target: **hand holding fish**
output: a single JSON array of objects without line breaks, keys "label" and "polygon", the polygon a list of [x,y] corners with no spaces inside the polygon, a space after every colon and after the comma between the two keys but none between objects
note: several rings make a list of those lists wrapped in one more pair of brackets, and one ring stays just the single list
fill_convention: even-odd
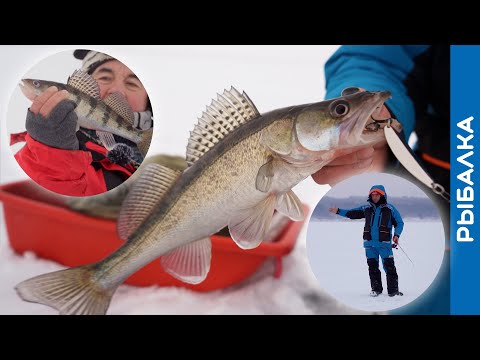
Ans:
[{"label": "hand holding fish", "polygon": [[385,167],[388,156],[388,146],[384,143],[374,147],[368,147],[342,156],[336,159],[311,176],[316,183],[323,185],[328,184],[332,186],[350,177],[366,172],[373,172],[371,171],[381,172]]},{"label": "hand holding fish", "polygon": [[51,86],[44,92],[38,96],[30,98],[33,102],[27,114],[26,121],[26,130],[32,138],[42,143],[55,148],[70,150],[79,150],[79,142],[75,135],[77,130],[77,116],[74,111],[76,105],[71,101],[67,100],[69,93],[65,90],[59,90],[56,86]]},{"label": "hand holding fish", "polygon": [[[371,147],[364,147],[360,149],[350,149],[344,154],[338,157],[312,176],[315,182],[322,185],[327,184],[334,185],[352,176],[360,174],[364,172],[370,172],[375,171],[380,172],[384,169],[388,159],[388,146],[384,141]],[[387,107],[383,105],[373,113],[371,118],[377,120],[390,119],[391,115]],[[353,94],[357,92],[364,92],[367,90],[360,88],[352,87],[344,90],[342,95],[346,95]]]},{"label": "hand holding fish", "polygon": [[51,111],[57,106],[60,102],[68,97],[68,92],[64,91],[65,90],[60,91],[56,86],[50,86],[46,91],[38,96],[28,98],[32,101],[32,105],[29,110],[36,115],[40,114],[45,117],[49,116]]}]

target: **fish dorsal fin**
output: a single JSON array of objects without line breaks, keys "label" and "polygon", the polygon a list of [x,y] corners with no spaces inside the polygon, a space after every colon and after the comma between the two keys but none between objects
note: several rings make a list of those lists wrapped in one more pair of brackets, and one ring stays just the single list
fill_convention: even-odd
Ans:
[{"label": "fish dorsal fin", "polygon": [[164,195],[172,186],[180,176],[181,172],[163,166],[158,164],[148,164],[142,171],[140,176],[133,186],[122,205],[117,223],[117,232],[120,239],[127,240],[130,236],[138,227],[150,214],[155,206],[162,199]]},{"label": "fish dorsal fin", "polygon": [[104,99],[104,103],[114,110],[117,114],[128,122],[133,127],[135,117],[134,113],[126,100],[120,93],[112,93]]},{"label": "fish dorsal fin", "polygon": [[89,96],[95,99],[100,100],[100,89],[97,83],[93,77],[87,73],[81,70],[75,70],[68,80],[67,84],[72,87]]},{"label": "fish dorsal fin", "polygon": [[184,282],[191,284],[197,284],[202,282],[208,274],[210,268],[211,256],[211,241],[209,237],[196,241],[180,247],[161,257],[161,264],[165,271],[176,278]]},{"label": "fish dorsal fin", "polygon": [[186,160],[190,166],[226,136],[233,131],[244,124],[260,115],[256,107],[245,92],[242,94],[232,87],[228,92],[226,89],[222,95],[218,95],[216,100],[213,100],[211,104],[202,115],[190,136],[187,148]]}]

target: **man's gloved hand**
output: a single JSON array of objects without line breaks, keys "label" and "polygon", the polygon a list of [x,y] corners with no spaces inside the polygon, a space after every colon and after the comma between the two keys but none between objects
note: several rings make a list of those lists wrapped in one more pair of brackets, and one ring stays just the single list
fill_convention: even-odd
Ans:
[{"label": "man's gloved hand", "polygon": [[34,100],[27,114],[26,123],[26,129],[30,136],[36,140],[46,145],[60,149],[71,150],[79,150],[79,143],[76,135],[78,118],[74,111],[76,105],[73,101],[67,100],[68,92],[65,90],[60,91],[55,87],[50,87]]},{"label": "man's gloved hand", "polygon": [[398,235],[394,235],[393,239],[391,240],[393,240],[392,247],[393,248],[397,249],[399,240],[399,236]]}]

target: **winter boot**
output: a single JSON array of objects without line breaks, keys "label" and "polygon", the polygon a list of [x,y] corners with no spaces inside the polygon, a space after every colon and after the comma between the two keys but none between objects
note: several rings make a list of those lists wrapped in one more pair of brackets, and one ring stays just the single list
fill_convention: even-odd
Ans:
[{"label": "winter boot", "polygon": [[382,282],[381,278],[381,274],[379,268],[379,263],[377,259],[369,258],[367,261],[369,268],[369,275],[371,284],[372,294],[373,292],[377,293],[377,296],[383,292]]},{"label": "winter boot", "polygon": [[391,297],[398,296],[403,296],[403,293],[399,291],[397,291],[393,293],[389,293],[390,298]]},{"label": "winter boot", "polygon": [[399,295],[398,286],[398,276],[394,262],[394,258],[388,258],[384,260],[384,267],[386,272],[387,284],[387,288],[389,296],[392,296]]}]

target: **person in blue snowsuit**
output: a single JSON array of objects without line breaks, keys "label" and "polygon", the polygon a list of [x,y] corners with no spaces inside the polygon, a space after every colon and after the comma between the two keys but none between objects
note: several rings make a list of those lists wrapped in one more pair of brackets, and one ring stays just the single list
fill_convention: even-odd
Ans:
[{"label": "person in blue snowsuit", "polygon": [[329,211],[341,216],[352,219],[365,219],[365,223],[363,236],[371,286],[371,291],[370,295],[376,297],[383,293],[383,288],[379,264],[379,257],[382,259],[383,267],[386,274],[387,282],[387,289],[389,297],[398,296],[403,296],[403,293],[399,291],[398,282],[398,276],[394,261],[392,246],[392,227],[394,228],[393,243],[393,248],[397,245],[404,226],[404,223],[398,210],[391,204],[387,204],[387,194],[383,185],[374,185],[370,190],[368,200],[369,204],[348,210],[336,208],[330,208]]},{"label": "person in blue snowsuit", "polygon": [[[406,141],[414,130],[418,139],[413,150],[422,165],[432,177],[435,182],[440,184],[450,193],[450,44],[437,44],[435,45],[342,45],[329,59],[325,65],[326,99],[339,97],[345,88],[356,87],[372,91],[379,90],[390,90],[393,96],[378,113],[374,114],[376,121],[393,117],[402,123],[404,129],[402,135]],[[432,192],[409,174],[398,162],[386,145],[373,148],[362,149],[351,154],[347,154],[322,168],[313,178],[317,183],[333,185],[349,177],[368,171],[389,172],[411,180],[428,194]],[[396,314],[450,314],[450,253],[446,250],[442,266],[435,280],[426,292],[412,303],[392,312]],[[433,194],[432,199],[439,208],[444,226],[447,250],[450,241],[450,204]]]}]

